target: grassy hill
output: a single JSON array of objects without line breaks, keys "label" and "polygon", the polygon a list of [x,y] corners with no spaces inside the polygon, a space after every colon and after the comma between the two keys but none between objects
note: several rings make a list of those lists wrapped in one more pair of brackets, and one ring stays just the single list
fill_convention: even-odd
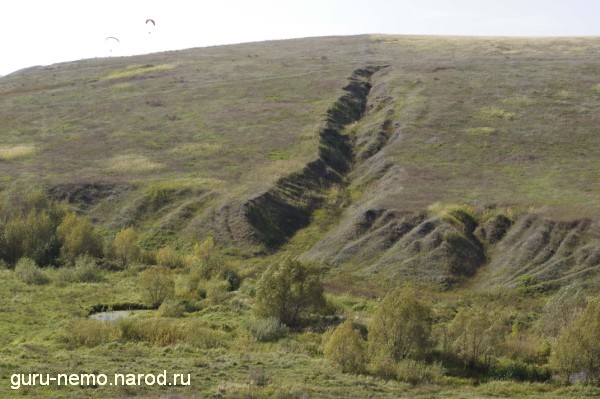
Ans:
[{"label": "grassy hill", "polygon": [[[578,296],[597,293],[600,286],[600,112],[599,38],[481,38],[372,35],[302,39],[202,48],[132,57],[95,59],[26,69],[0,78],[0,181],[5,209],[21,209],[22,217],[35,213],[13,193],[41,186],[51,198],[68,201],[68,209],[91,218],[106,244],[107,259],[41,270],[40,287],[25,283],[23,274],[0,268],[0,343],[0,397],[97,397],[96,389],[29,387],[19,391],[7,389],[7,376],[16,372],[128,372],[163,371],[193,373],[194,388],[98,387],[109,397],[193,398],[216,397],[289,398],[322,397],[577,397],[597,395],[597,388],[548,384],[550,348],[557,340],[546,324],[554,315],[545,303],[564,303],[563,289],[574,289],[568,313],[577,314],[583,307]],[[322,357],[328,329],[349,317],[365,338],[382,297],[405,282],[415,282],[432,310],[434,347],[426,361],[440,369],[434,383],[427,368],[420,371],[428,382],[417,385],[378,377],[375,373],[343,374]],[[328,304],[326,314],[312,317],[303,328],[286,330],[280,340],[258,341],[252,308],[260,275],[268,266],[292,258],[314,262],[322,273]],[[471,369],[449,354],[448,327],[460,309],[476,304],[488,309],[503,308],[505,339],[489,374]],[[116,327],[87,321],[90,309],[143,303],[140,275],[167,255],[179,259],[167,273],[174,285],[174,316],[148,309]],[[132,226],[144,253],[134,262],[115,260],[109,244],[120,230]],[[208,264],[211,236],[223,276],[195,267],[199,256]],[[241,286],[229,293],[222,277],[242,279]],[[16,224],[0,217],[1,232]],[[3,232],[2,245],[12,237]]]}]

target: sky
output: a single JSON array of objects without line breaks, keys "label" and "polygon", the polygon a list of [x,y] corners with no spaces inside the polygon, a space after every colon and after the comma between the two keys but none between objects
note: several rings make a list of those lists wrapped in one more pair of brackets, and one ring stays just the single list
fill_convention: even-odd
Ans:
[{"label": "sky", "polygon": [[[26,67],[91,58],[123,56],[161,51],[256,41],[319,36],[364,34],[369,33],[427,35],[508,36],[600,36],[600,0],[328,0],[37,0],[4,0],[0,6],[0,76]],[[145,22],[153,18],[155,25]],[[105,39],[112,36],[120,40]]]}]

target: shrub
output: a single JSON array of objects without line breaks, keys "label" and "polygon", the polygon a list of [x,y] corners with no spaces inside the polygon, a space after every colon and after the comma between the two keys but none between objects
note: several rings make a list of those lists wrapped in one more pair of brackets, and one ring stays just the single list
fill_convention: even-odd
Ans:
[{"label": "shrub", "polygon": [[307,266],[295,260],[286,260],[279,263],[274,263],[266,269],[257,284],[254,311],[257,316],[262,318],[273,317],[277,318],[290,327],[297,326],[303,316],[312,311],[319,311],[325,307],[325,299],[318,272],[314,267]]},{"label": "shrub", "polygon": [[30,285],[44,285],[49,283],[50,281],[46,273],[37,266],[34,261],[28,258],[21,258],[17,263],[14,270],[17,277],[23,282]]},{"label": "shrub", "polygon": [[156,254],[156,263],[160,266],[172,269],[182,267],[183,263],[181,256],[170,246],[166,246],[159,249]]},{"label": "shrub", "polygon": [[57,233],[63,244],[61,250],[64,257],[69,259],[73,259],[81,255],[87,254],[94,257],[102,257],[102,239],[88,218],[71,213],[68,213],[65,217],[57,229]]},{"label": "shrub", "polygon": [[336,328],[325,345],[323,352],[326,359],[339,367],[343,372],[352,373],[360,373],[364,371],[367,360],[365,350],[365,344],[359,333],[353,329],[351,320],[347,320]]},{"label": "shrub", "polygon": [[276,341],[285,336],[287,332],[286,328],[279,319],[272,317],[266,318],[260,318],[253,320],[253,321],[250,327],[250,331],[253,337],[259,342],[271,342]]},{"label": "shrub", "polygon": [[56,236],[56,226],[51,218],[51,215],[44,211],[31,210],[28,216],[24,218],[18,214],[8,221],[4,229],[3,256],[9,263],[15,263],[20,257],[28,257],[37,263],[35,264],[46,265],[52,263],[59,254],[60,250],[60,244]]},{"label": "shrub", "polygon": [[224,303],[229,297],[229,283],[226,281],[212,280],[206,284],[206,297],[212,304],[216,305]]},{"label": "shrub", "polygon": [[100,282],[104,280],[103,274],[101,270],[98,265],[97,260],[86,254],[78,256],[76,260],[73,268],[75,280],[77,282]]},{"label": "shrub", "polygon": [[546,366],[539,366],[534,364],[530,364],[517,360],[502,360],[495,364],[489,372],[489,376],[497,379],[536,382],[544,382],[550,380],[552,375],[550,369]]},{"label": "shrub", "polygon": [[415,385],[421,383],[435,383],[440,381],[443,377],[446,371],[440,363],[426,364],[425,362],[412,359],[404,359],[397,363],[394,370],[395,374],[395,379],[399,381],[409,383]]},{"label": "shrub", "polygon": [[416,289],[411,287],[397,289],[387,296],[376,311],[370,328],[369,339],[369,352],[373,358],[387,358],[393,361],[397,361],[407,358],[419,358],[429,349],[431,330],[431,308],[419,299]]},{"label": "shrub", "polygon": [[173,318],[182,317],[185,311],[185,306],[180,302],[176,300],[166,299],[161,303],[158,309],[158,315],[162,317],[171,317]]},{"label": "shrub", "polygon": [[96,260],[88,255],[82,255],[77,258],[72,266],[67,266],[57,269],[55,273],[55,284],[59,286],[63,286],[69,283],[82,283],[101,282],[105,280],[101,269],[99,268]]},{"label": "shrub", "polygon": [[555,369],[564,374],[571,374],[581,372],[585,373],[585,379],[589,382],[600,379],[600,296],[597,296],[589,301],[585,309],[560,335],[554,347],[554,352],[551,357],[551,363]]},{"label": "shrub", "polygon": [[241,285],[242,281],[241,277],[238,274],[233,268],[228,267],[223,270],[222,269],[221,275],[222,279],[228,282],[228,291],[234,291],[238,290]]},{"label": "shrub", "polygon": [[170,274],[168,270],[160,267],[152,267],[140,273],[140,287],[143,300],[147,305],[154,307],[158,307],[165,299],[173,297],[175,285],[173,277]]},{"label": "shrub", "polygon": [[575,285],[571,285],[561,289],[548,300],[541,315],[539,323],[542,331],[548,336],[554,338],[558,337],[562,331],[572,324],[586,306],[586,299],[581,288]]},{"label": "shrub", "polygon": [[125,264],[127,264],[140,261],[141,255],[141,250],[138,242],[138,238],[135,230],[131,227],[121,230],[117,233],[113,241],[112,248],[113,253],[116,258]]}]

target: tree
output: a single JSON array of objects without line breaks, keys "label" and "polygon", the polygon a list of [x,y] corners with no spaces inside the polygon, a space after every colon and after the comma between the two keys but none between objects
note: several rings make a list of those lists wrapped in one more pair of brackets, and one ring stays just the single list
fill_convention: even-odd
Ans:
[{"label": "tree", "polygon": [[141,250],[138,241],[137,235],[133,227],[129,227],[121,230],[117,233],[113,241],[113,248],[114,256],[125,264],[138,261],[141,256]]},{"label": "tree", "polygon": [[355,373],[360,373],[364,371],[366,363],[366,357],[364,345],[365,343],[358,332],[352,328],[352,320],[347,320],[336,328],[325,345],[323,352],[326,359],[340,367],[342,372]]},{"label": "tree", "polygon": [[430,307],[418,298],[417,290],[413,287],[402,287],[395,290],[385,298],[377,310],[371,323],[369,334],[369,350],[371,357],[378,362],[388,360],[396,362],[406,358],[420,358],[429,347],[432,321]]},{"label": "tree", "polygon": [[257,316],[265,318],[272,317],[278,318],[281,322],[290,327],[297,326],[301,319],[308,313],[312,311],[318,311],[324,307],[325,301],[322,285],[316,268],[302,263],[296,260],[285,260],[279,263],[274,263],[266,269],[257,284],[256,299],[254,311]]},{"label": "tree", "polygon": [[570,326],[566,327],[558,338],[554,348],[554,352],[551,357],[551,364],[559,371],[566,374],[584,372],[586,380],[591,381],[600,378],[600,296],[596,296],[595,298],[591,299],[585,309],[574,321]]},{"label": "tree", "polygon": [[504,338],[504,329],[503,318],[501,312],[495,309],[490,309],[477,305],[470,306],[461,308],[449,325],[449,331],[452,341],[452,347],[458,356],[463,359],[465,366],[472,369],[476,366],[478,362],[482,362],[488,368],[490,364],[491,356],[495,353],[501,344]]},{"label": "tree", "polygon": [[144,271],[140,275],[140,287],[143,300],[148,306],[157,307],[161,305],[165,299],[172,298],[174,294],[174,289],[175,285],[173,277],[170,274],[168,270],[161,267],[153,267]]},{"label": "tree", "polygon": [[547,301],[539,321],[539,325],[544,333],[551,338],[557,338],[561,333],[565,329],[572,324],[574,320],[578,317],[586,306],[586,300],[583,289],[576,285],[571,285],[562,288]]},{"label": "tree", "polygon": [[16,215],[7,222],[4,229],[3,256],[6,261],[10,263],[15,263],[20,257],[27,257],[35,261],[36,264],[43,265],[47,265],[51,263],[58,257],[60,250],[60,244],[56,236],[56,224],[52,219],[50,214],[44,210],[39,210],[32,209],[25,219],[20,215]]}]

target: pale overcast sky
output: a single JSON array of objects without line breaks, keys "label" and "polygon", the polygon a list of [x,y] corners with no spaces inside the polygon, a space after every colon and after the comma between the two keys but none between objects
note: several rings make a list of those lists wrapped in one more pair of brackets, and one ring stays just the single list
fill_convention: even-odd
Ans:
[{"label": "pale overcast sky", "polygon": [[[0,76],[25,67],[89,58],[128,55],[212,45],[299,37],[372,33],[403,34],[499,36],[600,36],[600,0],[329,0],[71,0],[4,0],[0,6]],[[120,42],[104,39],[110,36],[118,37]],[[156,26],[145,22],[149,17],[156,22]]]}]

